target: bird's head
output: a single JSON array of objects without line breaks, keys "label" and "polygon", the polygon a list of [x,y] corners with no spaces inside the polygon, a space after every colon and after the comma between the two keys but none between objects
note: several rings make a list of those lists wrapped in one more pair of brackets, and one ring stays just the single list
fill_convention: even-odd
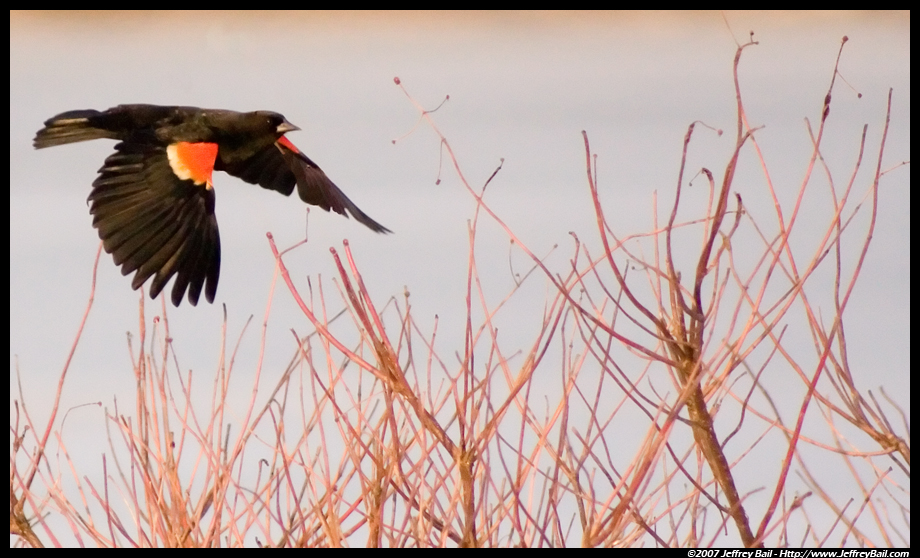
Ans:
[{"label": "bird's head", "polygon": [[288,132],[300,130],[300,128],[290,122],[281,114],[269,111],[258,111],[253,114],[259,116],[261,121],[260,125],[265,127],[266,131],[272,131],[279,137]]}]

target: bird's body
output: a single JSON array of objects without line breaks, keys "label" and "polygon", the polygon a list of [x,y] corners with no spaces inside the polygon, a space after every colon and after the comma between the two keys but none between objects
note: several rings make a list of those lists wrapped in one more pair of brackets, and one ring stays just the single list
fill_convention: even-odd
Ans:
[{"label": "bird's body", "polygon": [[93,221],[105,248],[126,275],[136,271],[131,287],[137,289],[151,277],[150,295],[155,298],[171,278],[176,275],[171,298],[177,307],[187,290],[189,301],[195,305],[203,288],[208,302],[213,302],[219,277],[220,247],[211,175],[214,170],[224,171],[247,182],[290,196],[296,184],[301,200],[353,218],[377,232],[390,232],[351,202],[312,160],[299,151],[283,134],[298,129],[279,114],[266,111],[243,113],[233,111],[149,105],[121,105],[105,111],[83,110],[66,112],[49,119],[34,138],[34,147],[41,148],[101,138],[119,140],[114,153],[105,160],[88,199]]}]

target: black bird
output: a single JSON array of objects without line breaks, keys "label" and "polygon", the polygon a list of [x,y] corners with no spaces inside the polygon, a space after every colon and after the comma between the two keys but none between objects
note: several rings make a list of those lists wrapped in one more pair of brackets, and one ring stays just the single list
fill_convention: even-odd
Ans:
[{"label": "black bird", "polygon": [[296,184],[300,198],[307,203],[351,217],[378,233],[391,232],[360,210],[314,162],[296,148],[283,134],[300,129],[275,112],[261,111],[244,113],[227,110],[137,104],[118,106],[105,111],[87,110],[67,111],[48,120],[33,140],[35,149],[101,138],[118,140],[114,153],[105,160],[88,198],[94,225],[105,248],[125,275],[135,272],[131,287],[137,289],[153,276],[149,295],[154,299],[175,274],[170,300],[178,307],[187,289],[189,302],[196,306],[203,287],[208,303],[214,300],[220,272],[220,244],[211,176],[215,169],[289,196]]}]

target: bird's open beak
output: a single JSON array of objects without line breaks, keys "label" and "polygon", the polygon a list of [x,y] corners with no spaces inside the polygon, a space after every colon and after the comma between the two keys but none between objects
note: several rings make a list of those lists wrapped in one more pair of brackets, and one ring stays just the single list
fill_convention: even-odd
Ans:
[{"label": "bird's open beak", "polygon": [[286,120],[278,126],[276,130],[277,133],[282,134],[289,132],[294,131],[300,130],[300,128],[296,126]]}]

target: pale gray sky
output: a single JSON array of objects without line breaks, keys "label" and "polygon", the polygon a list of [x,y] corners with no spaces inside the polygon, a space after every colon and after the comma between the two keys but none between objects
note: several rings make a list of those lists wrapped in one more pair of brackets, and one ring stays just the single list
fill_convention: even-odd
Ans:
[{"label": "pale gray sky", "polygon": [[[10,64],[10,377],[11,399],[18,398],[15,371],[18,363],[27,402],[40,415],[43,397],[52,392],[86,304],[92,263],[98,243],[84,199],[113,142],[99,141],[35,152],[30,141],[45,119],[63,111],[138,102],[280,112],[304,130],[288,135],[366,212],[396,234],[375,235],[353,221],[314,209],[309,216],[310,241],[290,262],[298,278],[335,275],[328,249],[348,237],[370,291],[382,301],[411,290],[415,315],[429,325],[437,313],[445,355],[462,348],[468,222],[475,207],[447,164],[441,165],[438,140],[425,125],[394,144],[416,124],[417,112],[392,81],[397,75],[415,98],[432,109],[451,96],[435,115],[472,183],[481,184],[504,157],[504,168],[489,189],[492,206],[536,253],[546,253],[555,244],[570,246],[569,230],[598,246],[586,183],[581,129],[588,132],[598,163],[607,216],[621,236],[651,230],[651,199],[671,200],[686,126],[697,119],[727,131],[721,138],[698,130],[696,167],[723,163],[732,143],[735,105],[730,71],[736,43],[753,31],[760,45],[746,50],[740,67],[748,114],[767,127],[758,133],[781,193],[794,194],[809,154],[805,117],[816,123],[842,35],[848,35],[826,147],[840,183],[846,179],[862,124],[869,123],[869,159],[874,162],[889,87],[894,89],[894,107],[885,168],[910,158],[910,13],[725,13],[712,12],[688,14],[210,14],[10,13]],[[274,271],[265,233],[271,231],[281,246],[291,245],[304,236],[303,204],[221,174],[215,184],[223,250],[222,274],[215,304],[170,308],[170,324],[183,367],[207,376],[215,370],[224,302],[233,339],[251,314],[261,323]],[[890,174],[883,183],[877,233],[849,314],[851,363],[866,374],[861,384],[868,390],[882,386],[910,412],[910,169],[909,165]],[[100,264],[95,305],[73,364],[63,407],[134,396],[125,332],[137,330],[137,294],[105,253]],[[290,328],[307,328],[279,285],[268,336],[268,368],[286,363],[291,354]],[[507,240],[498,234],[482,237],[483,272],[500,296],[509,284]],[[764,202],[756,192],[759,168],[741,169],[737,187],[749,205]],[[74,428],[101,429],[101,413],[83,410],[69,418]],[[254,328],[240,357],[243,369],[256,359],[258,334]],[[555,260],[561,267],[570,254],[567,247]],[[106,449],[88,447],[91,461]]]}]

